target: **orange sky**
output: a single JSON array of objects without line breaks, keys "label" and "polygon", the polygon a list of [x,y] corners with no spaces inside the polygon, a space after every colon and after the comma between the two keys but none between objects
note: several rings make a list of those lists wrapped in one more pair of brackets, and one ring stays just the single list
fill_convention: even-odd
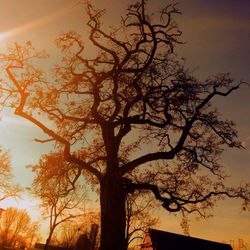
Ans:
[{"label": "orange sky", "polygon": [[[236,1],[230,0],[213,1],[199,0],[180,0],[179,7],[184,14],[178,18],[180,27],[183,31],[183,40],[188,42],[178,49],[179,55],[187,58],[187,65],[192,69],[198,68],[196,72],[201,77],[220,72],[231,72],[236,79],[243,79],[250,82],[250,2],[245,0]],[[4,51],[6,47],[14,42],[23,42],[31,39],[35,47],[48,50],[52,57],[56,57],[57,53],[53,46],[53,41],[61,31],[76,30],[80,31],[87,36],[87,31],[84,25],[84,13],[77,1],[71,0],[13,0],[9,1],[0,0],[0,52]],[[17,181],[25,186],[30,184],[33,175],[25,169],[25,165],[36,162],[40,155],[50,150],[48,145],[35,143],[31,139],[40,135],[40,131],[27,122],[11,115],[7,112],[2,114],[2,120],[0,124],[1,137],[0,144],[9,149]],[[217,104],[225,116],[236,121],[240,134],[240,139],[245,142],[246,150],[237,150],[225,152],[222,159],[233,177],[232,182],[249,180],[250,174],[250,92],[249,88],[243,88],[226,99],[218,100]],[[240,209],[240,202],[229,201],[219,203],[215,210],[215,217],[205,221],[193,220],[190,233],[194,236],[218,241],[242,238],[250,241],[250,213],[243,213]],[[121,11],[132,1],[124,0],[96,0],[92,2],[103,8],[109,10],[106,20],[111,23],[121,15]],[[182,232],[177,218],[163,211],[159,211],[162,219],[160,228],[169,231],[180,233]],[[157,8],[167,1],[148,0]],[[8,203],[0,204],[0,206],[7,207]],[[22,204],[31,204],[27,201]]]}]

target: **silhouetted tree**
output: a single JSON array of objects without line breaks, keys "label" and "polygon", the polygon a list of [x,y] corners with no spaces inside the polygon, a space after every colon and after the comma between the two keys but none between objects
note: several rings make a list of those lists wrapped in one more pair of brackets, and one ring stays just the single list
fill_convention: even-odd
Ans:
[{"label": "silhouetted tree", "polygon": [[68,178],[70,173],[66,170],[73,167],[63,159],[63,155],[59,153],[50,153],[42,157],[37,165],[31,166],[35,176],[30,190],[32,194],[40,199],[40,205],[39,205],[42,210],[42,214],[43,218],[49,220],[49,233],[46,241],[45,248],[47,250],[51,240],[54,232],[57,227],[61,224],[65,222],[69,222],[73,219],[84,215],[84,206],[86,206],[87,200],[87,194],[86,189],[82,186],[78,186],[78,189],[70,190],[69,191],[70,183]]},{"label": "silhouetted tree", "polygon": [[1,248],[8,247],[13,248],[17,248],[21,246],[24,246],[29,247],[32,245],[32,241],[38,236],[38,232],[39,228],[38,222],[33,222],[30,217],[26,210],[21,210],[17,208],[13,207],[10,207],[6,209],[6,210],[2,215],[1,219],[0,230],[0,244]]},{"label": "silhouetted tree", "polygon": [[[100,217],[98,212],[93,212],[88,213],[84,216],[71,221],[70,223],[62,223],[59,228],[59,233],[57,234],[56,241],[58,245],[65,247],[75,247],[76,243],[80,236],[84,234],[87,235],[88,239],[90,239],[91,230],[93,224],[100,225]],[[100,230],[98,230],[95,242],[96,249],[98,249],[98,246],[100,242],[99,238],[100,240],[99,234]]]},{"label": "silhouetted tree", "polygon": [[[10,197],[18,197],[18,194],[21,190],[20,186],[13,183],[13,177],[12,170],[9,157],[9,153],[1,148],[0,146],[0,202]],[[1,202],[0,205],[1,207]],[[1,214],[0,216],[1,218]]]},{"label": "silhouetted tree", "polygon": [[60,232],[58,236],[56,237],[56,241],[58,244],[58,245],[69,248],[74,247],[76,243],[78,238],[79,238],[80,234],[79,228],[77,224],[73,222],[69,222],[71,223],[65,223],[61,224],[60,228]]},{"label": "silhouetted tree", "polygon": [[2,101],[3,105],[15,109],[15,114],[28,120],[37,126],[48,135],[48,139],[36,139],[40,142],[55,142],[58,148],[64,150],[64,159],[71,163],[72,168],[67,171],[76,173],[69,181],[73,188],[82,172],[100,186],[101,226],[101,250],[117,249],[122,250],[126,248],[125,232],[126,224],[126,213],[125,202],[127,194],[142,190],[151,192],[168,212],[197,212],[202,216],[206,216],[206,211],[212,207],[220,196],[241,197],[246,206],[249,202],[249,186],[226,187],[223,166],[217,161],[225,146],[237,148],[241,147],[233,122],[223,119],[217,110],[211,104],[216,97],[226,97],[243,83],[235,83],[228,74],[220,74],[203,81],[198,80],[184,67],[184,63],[176,57],[174,50],[181,34],[173,18],[179,12],[174,4],[168,4],[158,16],[152,16],[143,0],[129,6],[126,16],[122,20],[120,27],[106,31],[101,22],[104,11],[96,9],[88,2],[85,8],[89,19],[87,25],[90,31],[88,39],[95,49],[92,57],[85,54],[83,42],[80,35],[72,31],[60,35],[56,40],[56,44],[63,53],[62,63],[54,67],[51,77],[47,77],[35,64],[37,58],[47,57],[44,53],[36,52],[29,41],[23,46],[16,44],[11,48],[9,53],[0,55],[0,59],[6,77],[1,79]]},{"label": "silhouetted tree", "polygon": [[140,241],[144,239],[145,235],[148,231],[149,228],[155,227],[158,222],[158,218],[155,217],[151,215],[153,210],[155,210],[156,205],[152,197],[146,194],[142,194],[138,192],[133,194],[127,195],[126,200],[126,232],[125,237],[127,245],[128,246],[133,242],[134,244],[134,241]]}]

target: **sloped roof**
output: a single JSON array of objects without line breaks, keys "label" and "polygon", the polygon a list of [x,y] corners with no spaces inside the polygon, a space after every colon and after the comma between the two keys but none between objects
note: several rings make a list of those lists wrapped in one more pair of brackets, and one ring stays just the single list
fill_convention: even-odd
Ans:
[{"label": "sloped roof", "polygon": [[153,250],[232,250],[232,247],[228,244],[220,243],[202,239],[177,234],[158,230],[152,229],[150,229],[149,232],[151,239],[153,247]]}]

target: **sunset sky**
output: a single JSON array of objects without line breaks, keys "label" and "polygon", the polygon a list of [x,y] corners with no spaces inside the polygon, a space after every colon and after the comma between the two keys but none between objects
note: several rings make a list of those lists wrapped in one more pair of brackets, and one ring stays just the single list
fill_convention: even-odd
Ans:
[{"label": "sunset sky", "polygon": [[[183,14],[177,18],[180,28],[183,32],[182,41],[185,42],[177,51],[180,57],[186,58],[186,65],[191,69],[195,70],[195,74],[201,78],[221,72],[230,72],[237,81],[242,80],[250,82],[250,0],[244,0],[187,0],[178,0],[178,6]],[[5,51],[7,47],[15,42],[22,43],[30,39],[36,48],[47,50],[51,55],[52,60],[56,60],[58,53],[53,44],[55,38],[61,31],[76,30],[83,34],[83,40],[87,40],[87,32],[83,7],[77,0],[0,0],[0,53]],[[34,143],[33,139],[43,134],[31,124],[10,114],[9,111],[4,111],[1,116],[0,127],[0,145],[9,150],[15,175],[16,181],[27,187],[32,181],[32,173],[24,167],[28,164],[36,163],[42,153],[46,153],[52,149],[50,145]],[[239,132],[239,136],[246,149],[242,150],[228,150],[222,156],[222,162],[226,165],[228,173],[232,176],[230,182],[234,184],[250,180],[250,87],[243,87],[229,97],[216,100],[216,105],[224,116],[235,121]],[[243,238],[250,243],[250,212],[242,212],[239,201],[228,200],[218,203],[214,211],[214,217],[204,221],[192,219],[190,234],[195,237],[199,237],[219,241],[229,241],[233,239]],[[122,12],[131,1],[125,0],[93,0],[93,4],[101,8],[107,8],[106,22],[111,24],[118,23]],[[159,213],[161,217],[160,229],[178,233],[182,233],[179,223],[178,218],[162,210]],[[34,201],[30,201],[25,194],[25,201],[19,201],[19,206],[34,210]],[[165,0],[148,0],[156,10],[168,2]],[[8,201],[0,203],[0,208],[15,204]]]}]

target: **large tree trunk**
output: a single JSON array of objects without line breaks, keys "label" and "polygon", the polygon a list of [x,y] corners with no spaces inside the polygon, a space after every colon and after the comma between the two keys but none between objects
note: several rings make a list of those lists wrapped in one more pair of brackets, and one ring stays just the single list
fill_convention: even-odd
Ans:
[{"label": "large tree trunk", "polygon": [[126,250],[125,233],[126,220],[125,201],[125,192],[122,183],[121,179],[114,176],[109,178],[106,176],[101,183],[100,197],[101,209],[101,235],[100,250]]}]

